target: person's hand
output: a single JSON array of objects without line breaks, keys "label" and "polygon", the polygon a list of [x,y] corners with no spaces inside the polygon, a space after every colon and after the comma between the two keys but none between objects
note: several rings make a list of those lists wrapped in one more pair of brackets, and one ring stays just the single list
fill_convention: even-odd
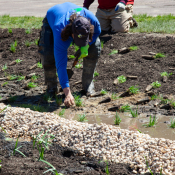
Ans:
[{"label": "person's hand", "polygon": [[65,98],[64,103],[66,107],[71,107],[69,106],[75,105],[74,98],[72,95],[69,87],[65,88],[63,90],[65,94],[66,97]]},{"label": "person's hand", "polygon": [[121,2],[120,2],[116,5],[115,10],[117,12],[121,12],[125,10],[125,4]]},{"label": "person's hand", "polygon": [[77,59],[80,59],[88,56],[88,53],[89,45],[87,45],[85,46],[80,48],[81,54],[79,58]]}]

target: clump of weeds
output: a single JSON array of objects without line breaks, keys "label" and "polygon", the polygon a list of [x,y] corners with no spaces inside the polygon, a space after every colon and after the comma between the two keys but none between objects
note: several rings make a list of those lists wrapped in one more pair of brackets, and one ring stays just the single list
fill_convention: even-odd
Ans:
[{"label": "clump of weeds", "polygon": [[62,109],[59,113],[60,118],[61,117],[64,117],[65,111],[65,109]]},{"label": "clump of weeds", "polygon": [[31,29],[26,29],[25,32],[26,34],[30,34],[31,33]]},{"label": "clump of weeds", "polygon": [[88,120],[86,118],[86,114],[79,114],[78,117],[78,121],[81,122],[87,122]]},{"label": "clump of weeds", "polygon": [[37,84],[33,82],[29,82],[27,85],[28,88],[33,88],[37,87]]},{"label": "clump of weeds", "polygon": [[159,88],[161,86],[161,82],[160,84],[157,80],[156,82],[154,82],[151,84],[153,88]]},{"label": "clump of weeds", "polygon": [[129,47],[130,50],[133,51],[138,50],[138,46],[133,46]]},{"label": "clump of weeds", "polygon": [[137,94],[139,92],[139,88],[138,88],[135,86],[131,86],[129,89],[129,93],[133,94]]},{"label": "clump of weeds", "polygon": [[122,83],[126,82],[126,77],[124,75],[120,75],[122,76],[117,77],[119,83]]},{"label": "clump of weeds", "polygon": [[22,60],[18,59],[16,59],[15,62],[18,63],[22,62]]},{"label": "clump of weeds", "polygon": [[112,100],[116,100],[120,98],[116,93],[112,93],[111,98]]},{"label": "clump of weeds", "polygon": [[14,80],[18,78],[18,76],[16,75],[10,75],[6,78],[9,80]]},{"label": "clump of weeds", "polygon": [[145,124],[142,126],[151,127],[155,126],[157,121],[156,120],[156,116],[153,116],[153,120],[150,114],[150,119],[148,124]]},{"label": "clump of weeds", "polygon": [[38,45],[39,39],[40,38],[36,39],[35,39],[34,43],[36,44],[34,45]]},{"label": "clump of weeds", "polygon": [[94,77],[99,76],[99,74],[96,70],[94,73]]},{"label": "clump of weeds", "polygon": [[2,66],[2,70],[4,71],[8,68],[7,65],[8,64],[6,64]]},{"label": "clump of weeds", "polygon": [[102,89],[100,93],[103,95],[106,95],[108,92],[106,90]]},{"label": "clump of weeds", "polygon": [[138,116],[138,106],[136,110],[137,111],[135,111],[131,109],[130,111],[133,118],[139,117]]},{"label": "clump of weeds", "polygon": [[121,119],[117,112],[116,111],[114,122],[115,125],[119,125],[121,121]]},{"label": "clump of weeds", "polygon": [[109,55],[117,54],[118,52],[118,50],[112,50],[110,54]]},{"label": "clump of weeds", "polygon": [[8,31],[11,35],[12,33],[12,29],[10,28],[9,27]]},{"label": "clump of weeds", "polygon": [[17,81],[21,81],[25,79],[25,76],[21,76],[23,75],[19,76],[18,75]]},{"label": "clump of weeds", "polygon": [[58,98],[57,94],[56,96],[55,94],[56,104],[60,106],[62,103],[62,98]]},{"label": "clump of weeds", "polygon": [[126,105],[121,106],[119,110],[122,112],[127,112],[131,111],[131,108],[128,104]]},{"label": "clump of weeds", "polygon": [[34,74],[31,78],[32,81],[36,81],[39,77],[40,76],[35,75]]},{"label": "clump of weeds", "polygon": [[168,77],[174,73],[170,72],[172,73],[163,72],[159,74],[162,76],[160,77],[164,77],[164,76]]},{"label": "clump of weeds", "polygon": [[175,118],[173,119],[171,119],[171,123],[170,128],[173,128],[174,130],[175,126]]},{"label": "clump of weeds", "polygon": [[154,57],[155,58],[161,58],[165,57],[165,54],[161,53],[157,53]]},{"label": "clump of weeds", "polygon": [[43,97],[44,101],[49,102],[47,103],[51,102],[52,98],[49,94],[50,93],[45,93]]},{"label": "clump of weeds", "polygon": [[79,95],[74,95],[75,103],[76,106],[79,107],[83,106],[83,102]]},{"label": "clump of weeds", "polygon": [[41,63],[39,61],[37,64],[37,67],[42,69],[43,67]]},{"label": "clump of weeds", "polygon": [[10,45],[10,51],[14,53],[15,52],[16,52],[17,43],[16,39],[15,42]]},{"label": "clump of weeds", "polygon": [[75,65],[75,68],[80,69],[82,66],[82,64],[79,64]]}]

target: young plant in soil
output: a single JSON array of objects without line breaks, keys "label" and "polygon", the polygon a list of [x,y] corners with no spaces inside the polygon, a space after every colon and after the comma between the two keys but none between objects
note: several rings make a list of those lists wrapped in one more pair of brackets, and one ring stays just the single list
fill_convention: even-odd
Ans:
[{"label": "young plant in soil", "polygon": [[35,75],[34,74],[31,78],[32,81],[36,81],[39,77],[40,76]]},{"label": "young plant in soil", "polygon": [[106,163],[105,171],[107,175],[110,175],[108,165],[108,161],[105,161]]},{"label": "young plant in soil", "polygon": [[112,50],[110,54],[109,55],[117,54],[118,52],[118,50]]},{"label": "young plant in soil", "polygon": [[37,40],[36,38],[34,42],[38,47],[38,44],[39,38]]},{"label": "young plant in soil", "polygon": [[18,76],[17,81],[21,81],[25,79],[25,76]]},{"label": "young plant in soil", "polygon": [[94,77],[99,76],[99,74],[96,70],[94,73]]},{"label": "young plant in soil", "polygon": [[74,59],[76,57],[73,55],[69,55],[68,58],[70,59]]},{"label": "young plant in soil", "polygon": [[139,117],[138,116],[138,106],[135,112],[134,110],[133,112],[132,108],[130,111],[133,118]]},{"label": "young plant in soil", "polygon": [[171,123],[170,128],[173,128],[174,130],[175,126],[175,118],[173,119],[171,119]]},{"label": "young plant in soil", "polygon": [[56,94],[55,96],[56,102],[56,104],[60,106],[62,103],[62,98],[58,98]]},{"label": "young plant in soil", "polygon": [[75,104],[78,108],[79,107],[83,106],[83,103],[81,98],[79,97],[81,96],[75,95],[74,94]]},{"label": "young plant in soil", "polygon": [[112,93],[111,98],[112,100],[116,100],[120,98],[121,97],[118,97],[116,93]]},{"label": "young plant in soil", "polygon": [[33,88],[37,87],[37,84],[33,82],[29,82],[27,85],[28,88]]},{"label": "young plant in soil", "polygon": [[61,117],[64,117],[65,109],[62,109],[59,113],[60,118]]},{"label": "young plant in soil", "polygon": [[12,29],[10,28],[9,27],[8,31],[11,35],[12,33]]},{"label": "young plant in soil", "polygon": [[81,122],[87,122],[88,120],[86,118],[86,114],[79,114],[78,117],[78,121]]},{"label": "young plant in soil", "polygon": [[75,68],[80,69],[82,66],[82,64],[79,64],[75,65]]},{"label": "young plant in soil", "polygon": [[144,124],[143,126],[150,127],[152,127],[156,125],[156,116],[153,116],[153,120],[150,114],[150,119],[148,124]]},{"label": "young plant in soil", "polygon": [[31,29],[29,29],[25,30],[26,35],[27,34],[30,34],[31,33]]},{"label": "young plant in soil", "polygon": [[16,59],[15,62],[18,63],[22,62],[22,60],[18,59]]},{"label": "young plant in soil", "polygon": [[18,78],[18,76],[16,75],[10,75],[6,78],[9,80],[14,80]]},{"label": "young plant in soil", "polygon": [[129,47],[130,50],[133,51],[138,50],[138,46],[133,46]]},{"label": "young plant in soil", "polygon": [[119,82],[119,83],[123,83],[126,82],[126,77],[123,75],[122,75],[118,77],[117,78]]},{"label": "young plant in soil", "polygon": [[11,46],[10,49],[11,52],[15,52],[16,50],[17,44],[17,40],[14,40],[16,41],[9,46]]},{"label": "young plant in soil", "polygon": [[139,92],[139,88],[138,88],[135,86],[131,86],[129,89],[129,93],[133,94],[137,94]]},{"label": "young plant in soil", "polygon": [[104,45],[104,41],[102,39],[101,41],[101,49],[103,49]]},{"label": "young plant in soil", "polygon": [[17,149],[18,141],[19,137],[18,136],[16,143],[15,142],[15,147],[13,151],[13,154],[14,156],[16,151],[25,157],[27,157],[20,151],[18,150],[23,146],[19,146]]},{"label": "young plant in soil", "polygon": [[156,82],[154,82],[151,84],[153,88],[159,88],[161,86],[161,82],[160,84],[157,80]]},{"label": "young plant in soil", "polygon": [[152,100],[158,99],[158,95],[152,95],[151,97],[151,101]]},{"label": "young plant in soil", "polygon": [[8,64],[6,64],[2,66],[2,70],[4,71],[8,68],[7,65]]},{"label": "young plant in soil", "polygon": [[119,110],[122,112],[127,112],[131,111],[131,108],[128,104],[126,105],[121,106]]},{"label": "young plant in soil", "polygon": [[29,42],[28,39],[26,42],[25,40],[25,44],[28,48],[29,47],[31,46],[33,42]]},{"label": "young plant in soil", "polygon": [[7,85],[8,83],[9,82],[5,82],[1,85],[2,87]]},{"label": "young plant in soil", "polygon": [[106,90],[102,89],[100,93],[103,95],[106,95],[108,92]]},{"label": "young plant in soil", "polygon": [[151,175],[154,175],[150,168],[148,164],[147,157],[145,155],[146,163],[147,167],[150,172]]},{"label": "young plant in soil", "polygon": [[37,64],[37,67],[42,69],[43,67],[41,63],[39,61]]},{"label": "young plant in soil", "polygon": [[119,125],[121,121],[121,119],[117,112],[116,111],[114,122],[115,125]]},{"label": "young plant in soil", "polygon": [[162,53],[158,53],[154,56],[155,60],[157,58],[162,58],[166,56]]}]

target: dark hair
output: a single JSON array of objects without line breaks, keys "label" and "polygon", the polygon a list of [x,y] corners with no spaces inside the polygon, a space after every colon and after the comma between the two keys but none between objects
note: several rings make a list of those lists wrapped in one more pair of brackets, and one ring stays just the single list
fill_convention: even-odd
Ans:
[{"label": "dark hair", "polygon": [[[71,15],[69,21],[71,22],[67,25],[66,25],[64,29],[62,30],[61,35],[62,41],[64,41],[68,40],[68,39],[71,35],[71,38],[73,33],[72,30],[72,24],[77,17],[78,17],[80,16],[75,13]],[[92,39],[94,31],[94,24],[93,26],[90,22],[90,31],[89,38],[92,42]]]}]

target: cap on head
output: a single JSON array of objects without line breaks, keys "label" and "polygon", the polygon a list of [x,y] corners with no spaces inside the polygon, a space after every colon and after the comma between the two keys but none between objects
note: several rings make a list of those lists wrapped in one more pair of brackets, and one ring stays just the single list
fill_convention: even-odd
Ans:
[{"label": "cap on head", "polygon": [[86,46],[89,42],[90,27],[90,23],[87,18],[80,16],[78,17],[74,20],[74,21],[72,25],[72,29],[74,36],[74,41],[76,45],[81,47]]}]

